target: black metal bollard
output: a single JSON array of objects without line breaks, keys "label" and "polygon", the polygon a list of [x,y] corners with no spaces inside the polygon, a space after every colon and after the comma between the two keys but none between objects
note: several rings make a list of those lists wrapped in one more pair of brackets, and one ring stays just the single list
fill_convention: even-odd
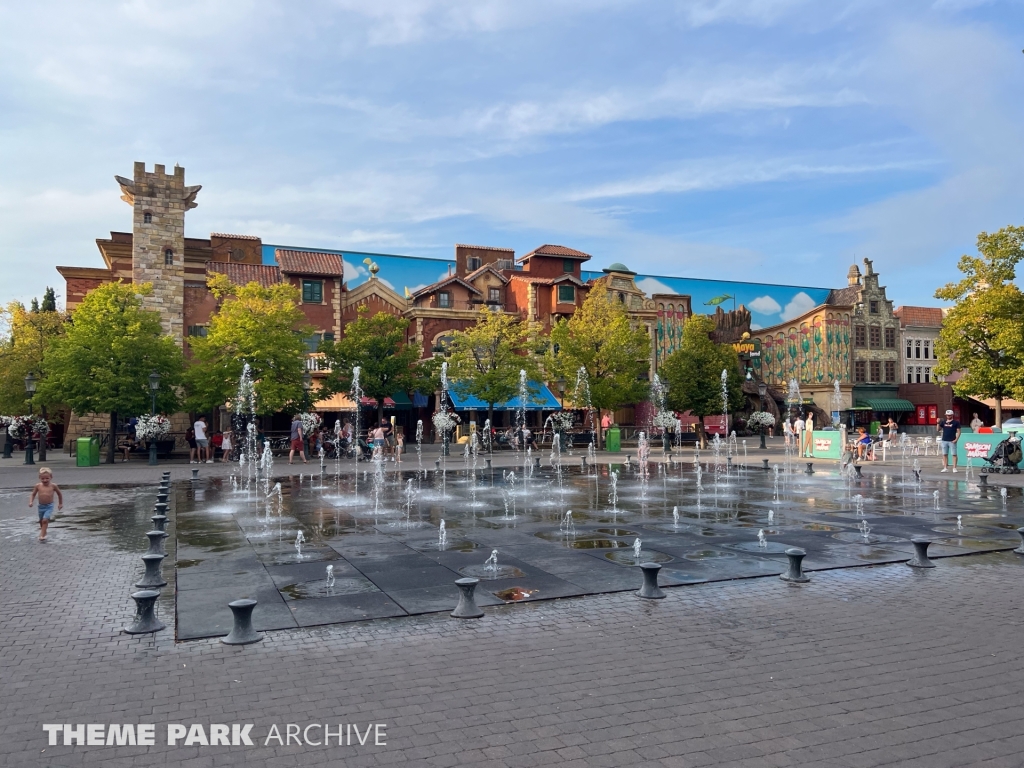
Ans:
[{"label": "black metal bollard", "polygon": [[857,464],[853,465],[855,473],[855,474],[857,478],[862,478],[862,469],[861,465]]},{"label": "black metal bollard", "polygon": [[802,572],[802,562],[806,554],[806,550],[796,547],[786,549],[785,553],[789,561],[788,571],[780,575],[780,579],[788,582],[801,583],[807,583],[810,579]]},{"label": "black metal bollard", "polygon": [[154,529],[161,532],[166,532],[166,527],[168,519],[166,515],[155,515],[150,518],[154,525]]},{"label": "black metal bollard", "polygon": [[192,475],[191,479],[193,482],[198,480],[199,478],[199,469],[197,468],[193,468],[191,469]]},{"label": "black metal bollard", "polygon": [[581,465],[583,469],[587,469],[587,457],[582,455],[581,460]]},{"label": "black metal bollard", "polygon": [[454,618],[479,618],[484,616],[484,612],[476,605],[474,595],[475,589],[480,579],[469,577],[457,579],[455,582],[460,591],[460,596],[458,604],[455,609],[450,615]]},{"label": "black metal bollard", "polygon": [[435,466],[436,468],[440,468],[441,463],[441,459],[439,458],[435,460]]},{"label": "black metal bollard", "polygon": [[727,468],[730,469],[732,468],[732,457],[727,457]]},{"label": "black metal bollard", "polygon": [[153,588],[166,586],[167,582],[163,578],[161,572],[161,564],[166,555],[162,554],[146,554],[141,557],[145,564],[146,572],[140,581],[135,586],[141,588]]},{"label": "black metal bollard", "polygon": [[240,599],[227,604],[233,614],[233,627],[230,633],[225,637],[221,638],[220,642],[231,645],[244,645],[261,641],[263,637],[254,628],[252,624],[252,613],[258,601],[252,599]]},{"label": "black metal bollard", "polygon": [[661,569],[661,565],[656,563],[647,562],[639,565],[642,571],[643,577],[643,584],[641,588],[637,593],[639,597],[647,599],[662,599],[666,597],[665,593],[658,585],[658,574]]},{"label": "black metal bollard", "polygon": [[1024,527],[1020,527],[1022,528],[1017,528],[1017,532],[1021,538],[1021,545],[1012,551],[1018,554],[1024,555]]},{"label": "black metal bollard", "polygon": [[540,457],[534,457],[534,469],[539,469],[541,468]]},{"label": "black metal bollard", "polygon": [[154,507],[155,514],[162,515],[166,515],[168,507],[168,504],[165,502],[157,502]]},{"label": "black metal bollard", "polygon": [[979,486],[988,486],[988,477],[987,473],[979,473]]},{"label": "black metal bollard", "polygon": [[156,504],[162,504],[166,505],[168,502],[169,495],[167,491],[162,491],[157,494],[157,499]]},{"label": "black metal bollard", "polygon": [[124,628],[124,632],[131,634],[140,634],[157,632],[166,628],[165,624],[158,619],[155,612],[155,604],[160,595],[160,591],[152,590],[143,590],[130,595],[136,604],[136,612],[132,624]]},{"label": "black metal bollard", "polygon": [[769,459],[765,458],[767,459],[762,459],[762,468],[765,472],[769,470]]},{"label": "black metal bollard", "polygon": [[160,530],[153,530],[146,533],[149,540],[149,547],[146,555],[165,555],[164,544],[164,540],[169,535],[165,532]]},{"label": "black metal bollard", "polygon": [[805,471],[805,474],[814,474],[813,466],[813,462],[807,462],[807,467]]},{"label": "black metal bollard", "polygon": [[493,470],[492,469],[492,461],[490,458],[486,458],[485,461],[486,469],[489,471]]},{"label": "black metal bollard", "polygon": [[921,478],[921,471],[916,469],[913,469],[912,471],[914,475],[915,479],[915,481],[920,482]]},{"label": "black metal bollard", "polygon": [[911,539],[915,551],[914,556],[911,560],[907,561],[907,566],[918,568],[932,568],[936,567],[933,561],[928,558],[927,552],[928,546],[932,543],[931,540],[920,536],[916,536]]}]

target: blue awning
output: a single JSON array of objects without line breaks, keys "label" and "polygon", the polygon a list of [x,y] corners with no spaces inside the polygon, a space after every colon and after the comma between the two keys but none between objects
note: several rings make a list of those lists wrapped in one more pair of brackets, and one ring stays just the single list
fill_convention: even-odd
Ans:
[{"label": "blue awning", "polygon": [[[547,386],[538,382],[530,381],[529,386],[533,394],[528,393],[525,410],[561,410],[559,402]],[[457,383],[447,392],[456,410],[480,410],[485,412],[488,408],[488,404],[472,396],[461,396],[457,390]],[[517,396],[507,401],[494,406],[496,411],[511,411],[518,410],[520,406],[520,398]]]},{"label": "blue awning", "polygon": [[428,404],[428,396],[417,391],[413,391],[412,404],[414,408],[425,408]]}]

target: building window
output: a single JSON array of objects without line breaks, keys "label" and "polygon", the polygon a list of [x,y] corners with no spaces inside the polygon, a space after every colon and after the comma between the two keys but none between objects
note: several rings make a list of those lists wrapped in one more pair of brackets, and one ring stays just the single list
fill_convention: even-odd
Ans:
[{"label": "building window", "polygon": [[888,349],[896,349],[896,328],[885,328],[885,347]]},{"label": "building window", "polygon": [[855,361],[854,366],[854,382],[864,382],[866,379],[866,361]]},{"label": "building window", "polygon": [[480,268],[481,266],[481,258],[472,256],[467,258],[467,269],[472,272]]},{"label": "building window", "polygon": [[303,303],[323,303],[323,281],[313,280],[302,280],[302,299]]},{"label": "building window", "polygon": [[930,340],[925,340],[923,343],[923,359],[931,359],[930,344]]},{"label": "building window", "polygon": [[151,212],[146,211],[148,212],[144,212],[143,222],[144,224],[148,224],[152,223],[152,216]]},{"label": "building window", "polygon": [[877,348],[881,347],[881,328],[877,325],[872,325],[869,329],[869,344],[871,348]]},{"label": "building window", "polygon": [[913,366],[907,366],[906,371],[906,382],[909,384],[913,383]]},{"label": "building window", "polygon": [[174,265],[174,253],[172,249],[169,248],[164,250],[164,261],[165,265]]},{"label": "building window", "polygon": [[188,326],[187,333],[188,337],[194,337],[205,338],[208,334],[208,327],[203,325],[192,325]]},{"label": "building window", "polygon": [[576,262],[571,259],[563,259],[563,272],[569,274],[575,274],[575,266]]},{"label": "building window", "polygon": [[332,332],[326,332],[322,334],[322,339],[325,341],[331,341],[331,342],[335,341],[335,334]]},{"label": "building window", "polygon": [[854,325],[854,343],[855,347],[866,347],[866,328],[862,325]]},{"label": "building window", "polygon": [[439,308],[451,308],[451,294],[446,291],[442,291],[437,293],[438,300],[437,304]]},{"label": "building window", "polygon": [[869,303],[869,313],[875,315],[879,314],[879,302],[876,300],[870,300]]},{"label": "building window", "polygon": [[924,383],[931,383],[931,367],[924,367]]},{"label": "building window", "polygon": [[488,290],[488,303],[501,303],[501,288],[490,287]]},{"label": "building window", "polygon": [[885,361],[885,382],[890,383],[896,383],[896,361]]},{"label": "building window", "polygon": [[881,382],[881,361],[870,361],[870,381],[875,382]]},{"label": "building window", "polygon": [[622,303],[624,304],[625,302],[625,295],[623,292],[619,292],[618,296],[618,300]]},{"label": "building window", "polygon": [[915,372],[915,383],[922,383],[922,367],[916,367]]},{"label": "building window", "polygon": [[915,358],[920,360],[921,356],[921,340],[915,340]]},{"label": "building window", "polygon": [[559,285],[557,295],[558,303],[575,303],[575,287],[572,285]]},{"label": "building window", "polygon": [[912,359],[912,341],[908,338],[906,341],[906,359]]}]

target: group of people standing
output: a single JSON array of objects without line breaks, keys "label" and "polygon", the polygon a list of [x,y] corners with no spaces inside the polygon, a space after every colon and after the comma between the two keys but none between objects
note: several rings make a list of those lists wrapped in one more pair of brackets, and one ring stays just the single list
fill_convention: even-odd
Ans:
[{"label": "group of people standing", "polygon": [[806,419],[799,413],[794,417],[783,419],[783,429],[786,447],[796,447],[798,455],[809,458],[813,457],[813,442],[814,420],[813,413],[807,412]]}]

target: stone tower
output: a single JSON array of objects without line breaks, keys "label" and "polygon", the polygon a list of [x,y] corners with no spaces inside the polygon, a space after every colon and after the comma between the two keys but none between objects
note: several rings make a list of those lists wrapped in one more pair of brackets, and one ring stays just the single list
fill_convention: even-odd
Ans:
[{"label": "stone tower", "polygon": [[165,166],[156,164],[152,173],[146,171],[145,162],[134,162],[134,179],[114,176],[122,191],[122,199],[133,206],[132,274],[134,283],[153,283],[153,292],[143,300],[145,308],[159,311],[164,332],[173,338],[179,346],[183,345],[184,264],[184,215],[186,211],[197,206],[195,198],[202,186],[184,186],[184,168],[176,165],[172,175],[165,174]]}]

